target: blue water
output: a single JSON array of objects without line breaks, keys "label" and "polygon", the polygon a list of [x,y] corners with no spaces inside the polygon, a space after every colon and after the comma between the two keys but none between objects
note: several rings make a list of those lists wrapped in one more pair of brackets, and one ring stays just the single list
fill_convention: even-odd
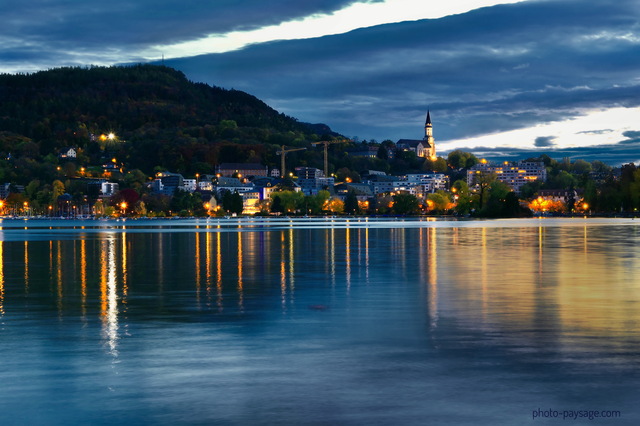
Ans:
[{"label": "blue water", "polygon": [[[638,424],[640,416],[636,403],[640,382],[640,222],[629,219],[551,219],[479,221],[430,221],[383,219],[232,220],[2,221],[0,235],[0,425],[136,424],[315,424],[319,425],[402,424],[470,425],[481,424]],[[619,411],[619,418],[563,420],[563,411]],[[560,418],[532,418],[537,409],[558,411]]]}]

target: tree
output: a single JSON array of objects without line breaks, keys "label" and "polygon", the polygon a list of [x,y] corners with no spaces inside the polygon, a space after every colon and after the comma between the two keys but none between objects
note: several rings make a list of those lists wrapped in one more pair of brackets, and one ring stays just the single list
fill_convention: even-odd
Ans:
[{"label": "tree", "polygon": [[474,154],[457,149],[448,154],[447,158],[447,162],[453,169],[466,168],[474,167],[473,166],[478,163],[478,159]]},{"label": "tree", "polygon": [[381,145],[378,149],[377,154],[377,158],[378,158],[385,161],[389,159],[389,154],[387,149],[385,146]]},{"label": "tree", "polygon": [[395,214],[400,215],[414,214],[418,213],[420,205],[418,199],[414,195],[401,193],[393,196],[393,205],[392,209]]},{"label": "tree", "polygon": [[437,191],[439,192],[428,194],[427,199],[427,204],[431,211],[440,212],[442,213],[446,211],[451,203],[450,202],[447,194],[441,191]]},{"label": "tree", "polygon": [[352,190],[350,191],[349,191],[345,199],[344,206],[344,212],[350,214],[357,214],[359,213],[359,209],[357,197],[354,191]]},{"label": "tree", "polygon": [[242,213],[244,209],[243,197],[236,191],[234,191],[230,198],[230,209],[227,210],[231,213],[239,214],[243,214]]},{"label": "tree", "polygon": [[437,159],[433,160],[429,158],[426,158],[422,166],[422,171],[430,171],[438,173],[443,173],[447,171],[447,163],[444,158],[438,157]]},{"label": "tree", "polygon": [[273,194],[272,197],[271,212],[274,213],[284,213],[284,207],[281,200],[280,196]]}]

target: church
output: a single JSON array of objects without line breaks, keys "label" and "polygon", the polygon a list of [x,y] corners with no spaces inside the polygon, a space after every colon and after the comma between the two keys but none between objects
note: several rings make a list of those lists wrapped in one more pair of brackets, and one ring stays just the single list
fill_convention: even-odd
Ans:
[{"label": "church", "polygon": [[404,150],[414,151],[418,157],[424,157],[432,160],[436,160],[436,154],[435,141],[433,135],[433,129],[430,115],[430,111],[427,112],[425,127],[425,134],[423,140],[400,139],[396,144],[397,148]]}]

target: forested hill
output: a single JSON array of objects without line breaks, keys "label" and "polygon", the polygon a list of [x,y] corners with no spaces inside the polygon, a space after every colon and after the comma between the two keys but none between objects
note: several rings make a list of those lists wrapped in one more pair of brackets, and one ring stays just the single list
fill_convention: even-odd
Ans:
[{"label": "forested hill", "polygon": [[[63,68],[23,75],[0,75],[0,155],[4,160],[8,156],[36,161],[56,156],[61,148],[73,147],[82,151],[78,162],[97,164],[103,158],[115,156],[130,168],[139,168],[150,175],[156,166],[186,173],[207,173],[219,161],[276,163],[271,145],[302,145],[305,141],[316,140],[323,136],[315,133],[323,126],[310,126],[278,112],[250,94],[191,82],[180,72],[164,66],[138,65],[122,67]],[[112,133],[116,134],[116,139],[101,141],[99,135]]]}]

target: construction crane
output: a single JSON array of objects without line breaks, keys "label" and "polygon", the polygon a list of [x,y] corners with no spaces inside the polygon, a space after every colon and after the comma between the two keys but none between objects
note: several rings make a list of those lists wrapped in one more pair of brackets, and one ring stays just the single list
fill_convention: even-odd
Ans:
[{"label": "construction crane", "polygon": [[312,145],[317,145],[322,144],[324,147],[324,171],[325,177],[328,177],[328,144],[352,142],[348,139],[341,139],[343,140],[321,141],[317,142],[313,142]]},{"label": "construction crane", "polygon": [[296,148],[286,149],[285,145],[282,145],[280,150],[276,152],[276,154],[281,155],[281,177],[284,178],[285,176],[285,155],[290,152],[298,151],[302,150],[306,150],[306,148]]}]

